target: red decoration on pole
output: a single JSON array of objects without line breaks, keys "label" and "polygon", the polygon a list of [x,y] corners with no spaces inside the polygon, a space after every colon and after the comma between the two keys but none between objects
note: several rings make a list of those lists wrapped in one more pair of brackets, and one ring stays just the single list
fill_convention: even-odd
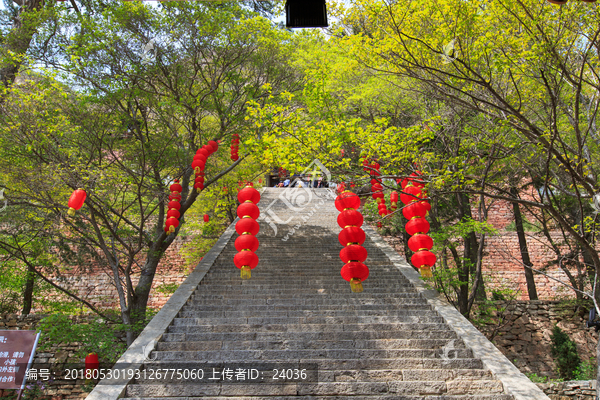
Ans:
[{"label": "red decoration on pole", "polygon": [[254,236],[259,232],[259,225],[255,220],[260,216],[260,211],[257,204],[260,200],[260,193],[252,187],[252,183],[247,183],[245,187],[238,192],[238,199],[241,203],[237,209],[237,214],[240,219],[236,224],[236,232],[240,235],[235,242],[235,246],[238,252],[234,257],[234,263],[240,270],[242,279],[251,279],[251,270],[255,268],[259,261],[258,257],[255,253],[259,245],[258,239]]},{"label": "red decoration on pole", "polygon": [[400,196],[400,200],[408,206],[403,208],[403,215],[409,220],[405,227],[406,231],[411,237],[408,242],[408,246],[414,253],[411,259],[411,263],[418,269],[422,277],[432,277],[431,267],[435,266],[436,255],[429,251],[433,246],[433,242],[432,238],[425,234],[430,230],[430,224],[425,218],[431,206],[427,200],[421,200],[427,196],[424,188],[425,184],[421,181],[418,182],[415,180],[421,177],[421,173],[414,173],[402,181],[403,192]]},{"label": "red decoration on pole", "polygon": [[338,237],[339,241],[344,247],[340,252],[340,258],[345,264],[340,271],[343,278],[350,283],[352,292],[363,292],[362,282],[368,278],[369,270],[367,266],[363,264],[367,257],[367,250],[360,244],[364,243],[366,236],[364,232],[361,228],[363,221],[363,217],[361,213],[356,210],[361,204],[359,197],[350,191],[346,191],[337,196],[335,203],[336,209],[341,212],[337,219],[338,225],[343,228]]},{"label": "red decoration on pole", "polygon": [[208,214],[204,214],[203,219],[203,220],[205,223],[209,222],[210,218]]},{"label": "red decoration on pole", "polygon": [[69,209],[67,213],[70,216],[74,216],[76,211],[80,209],[83,205],[86,199],[87,195],[86,190],[79,188],[73,192],[68,201],[68,205]]}]

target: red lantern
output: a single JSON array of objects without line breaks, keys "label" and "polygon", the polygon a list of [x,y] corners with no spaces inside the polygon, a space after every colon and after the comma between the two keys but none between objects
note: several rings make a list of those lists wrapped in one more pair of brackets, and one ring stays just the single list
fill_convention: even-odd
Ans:
[{"label": "red lantern", "polygon": [[170,201],[168,204],[168,208],[170,209],[174,209],[179,210],[181,206],[179,202],[177,201]]},{"label": "red lantern", "polygon": [[245,233],[249,233],[255,236],[259,231],[260,227],[258,223],[254,219],[250,218],[242,218],[237,222],[235,227],[236,231],[239,235],[243,235]]},{"label": "red lantern", "polygon": [[255,268],[259,262],[259,258],[254,252],[250,251],[241,251],[234,256],[234,263],[241,271],[241,279],[251,279],[251,270]]},{"label": "red lantern", "polygon": [[430,250],[433,246],[433,239],[429,236],[425,234],[414,234],[408,241],[408,245],[411,251],[416,252],[423,250]]},{"label": "red lantern", "polygon": [[172,217],[178,219],[180,218],[180,212],[176,209],[169,209],[167,213],[167,218],[171,218]]},{"label": "red lantern", "polygon": [[179,220],[175,218],[171,217],[167,219],[165,228],[165,232],[168,234],[174,233],[176,229],[179,225]]},{"label": "red lantern", "polygon": [[203,219],[203,220],[205,223],[209,222],[210,218],[208,214],[204,214]]},{"label": "red lantern", "polygon": [[197,190],[203,190],[204,188],[204,182],[202,181],[196,181],[194,185],[194,188]]},{"label": "red lantern", "polygon": [[392,191],[390,195],[390,202],[393,203],[397,203],[399,198],[398,197],[398,193],[396,191]]},{"label": "red lantern", "polygon": [[430,225],[428,221],[424,218],[413,218],[406,224],[405,228],[408,234],[412,236],[418,233],[426,233],[430,230]]},{"label": "red lantern", "polygon": [[342,228],[349,226],[354,226],[358,227],[362,226],[364,219],[361,213],[353,209],[344,210],[338,215],[337,220],[338,225]]},{"label": "red lantern", "polygon": [[181,200],[181,195],[177,193],[173,193],[169,195],[168,199],[171,201],[176,201],[180,202]]},{"label": "red lantern", "polygon": [[360,262],[351,262],[344,265],[341,270],[341,275],[345,280],[350,282],[351,286],[352,292],[363,292],[362,282],[368,278],[369,274],[369,270],[367,266]]},{"label": "red lantern", "polygon": [[420,251],[414,254],[411,258],[411,263],[420,270],[421,276],[426,277],[431,277],[432,275],[430,268],[435,265],[436,259],[435,254],[429,251],[425,250],[424,251]]},{"label": "red lantern", "polygon": [[416,217],[422,218],[426,217],[429,208],[427,203],[423,201],[419,201],[411,203],[402,209],[402,212],[405,218],[409,220]]},{"label": "red lantern", "polygon": [[363,262],[367,259],[368,254],[367,250],[362,246],[358,245],[350,245],[343,248],[340,252],[340,257],[343,262],[346,263],[353,261]]},{"label": "red lantern", "polygon": [[352,209],[358,209],[360,206],[360,198],[354,193],[347,191],[337,196],[335,201],[335,205],[338,211],[342,211],[347,208]]},{"label": "red lantern", "polygon": [[410,176],[402,180],[401,186],[403,190],[410,186],[423,187],[426,185],[422,182],[418,182],[414,179],[419,179],[421,176],[420,172],[413,172]]},{"label": "red lantern", "polygon": [[83,205],[86,199],[87,194],[84,189],[78,189],[73,192],[68,201],[68,205],[69,209],[67,213],[71,216],[75,215],[75,212],[80,209]]},{"label": "red lantern", "polygon": [[208,142],[208,145],[211,146],[212,150],[212,153],[215,153],[218,149],[218,143],[216,141],[212,140]]},{"label": "red lantern", "polygon": [[93,379],[97,377],[97,373],[96,372],[99,368],[99,359],[97,354],[95,353],[90,353],[85,357],[84,361],[85,369],[85,375],[86,379]]},{"label": "red lantern", "polygon": [[169,189],[170,189],[172,193],[181,193],[182,191],[182,187],[180,183],[179,185],[179,181],[180,180],[176,179]]},{"label": "red lantern", "polygon": [[198,159],[195,159],[192,164],[192,168],[194,169],[194,172],[197,176],[205,167],[205,162],[202,161]]},{"label": "red lantern", "polygon": [[258,181],[259,184],[262,184],[262,178],[259,178]]},{"label": "red lantern", "polygon": [[400,199],[404,204],[408,204],[414,201],[416,201],[423,197],[425,197],[425,194],[420,187],[414,186],[408,186],[404,189],[404,193],[401,193],[400,198]]},{"label": "red lantern", "polygon": [[371,188],[372,192],[374,192],[381,191],[383,188],[381,184],[377,183],[375,184],[373,184]]},{"label": "red lantern", "polygon": [[237,209],[237,215],[240,219],[241,218],[249,216],[251,218],[256,220],[259,217],[260,213],[259,209],[256,204],[250,202],[246,202],[241,204],[240,204]]},{"label": "red lantern", "polygon": [[339,242],[343,245],[341,246],[346,246],[350,244],[363,244],[366,238],[364,231],[358,227],[347,227],[340,232],[338,236]]},{"label": "red lantern", "polygon": [[245,203],[243,202],[249,201],[255,204],[257,204],[260,200],[260,194],[257,190],[252,187],[248,186],[246,186],[238,192],[237,198],[240,203]]},{"label": "red lantern", "polygon": [[245,250],[249,250],[253,252],[256,252],[259,246],[259,242],[257,238],[253,235],[249,234],[244,234],[239,236],[235,241],[235,247],[238,252]]},{"label": "red lantern", "polygon": [[198,155],[203,156],[207,159],[210,154],[209,151],[204,147],[203,147],[196,153]]}]

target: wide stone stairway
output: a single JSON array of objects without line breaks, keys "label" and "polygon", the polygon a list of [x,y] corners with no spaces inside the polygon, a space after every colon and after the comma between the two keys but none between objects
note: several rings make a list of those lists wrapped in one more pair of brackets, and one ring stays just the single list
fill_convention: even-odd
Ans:
[{"label": "wide stone stairway", "polygon": [[239,271],[233,264],[235,231],[230,238],[193,293],[172,321],[141,369],[148,371],[179,368],[181,375],[167,373],[167,377],[140,376],[130,381],[123,394],[128,399],[289,399],[299,397],[314,399],[417,399],[506,400],[518,398],[486,367],[469,346],[434,308],[432,304],[399,269],[373,239],[377,234],[366,227],[369,277],[364,283],[364,293],[352,293],[349,283],[341,279],[337,217],[331,194],[327,189],[299,190],[267,189],[262,193],[260,231],[259,265],[254,269],[250,280],[241,280]]}]

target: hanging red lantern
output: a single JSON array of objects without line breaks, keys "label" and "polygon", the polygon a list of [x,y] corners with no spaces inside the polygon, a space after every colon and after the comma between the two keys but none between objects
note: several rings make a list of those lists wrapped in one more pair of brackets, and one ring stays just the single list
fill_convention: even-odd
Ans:
[{"label": "hanging red lantern", "polygon": [[180,194],[182,191],[182,185],[180,184],[178,179],[176,179],[172,185],[171,184],[169,188],[173,194],[174,193]]},{"label": "hanging red lantern", "polygon": [[418,181],[421,177],[421,173],[419,172],[413,172],[410,176],[402,180],[401,186],[403,190],[410,186],[423,187],[425,186],[425,183]]},{"label": "hanging red lantern", "polygon": [[259,217],[260,213],[259,209],[256,204],[255,204],[251,202],[245,202],[241,204],[240,204],[237,209],[237,216],[240,218],[249,217],[256,220]]},{"label": "hanging red lantern", "polygon": [[419,251],[414,254],[411,258],[411,263],[420,270],[421,276],[426,277],[432,277],[431,267],[435,265],[436,259],[435,254],[427,250],[422,250],[424,251]]},{"label": "hanging red lantern", "polygon": [[427,214],[430,207],[428,207],[428,203],[424,201],[417,201],[411,203],[402,209],[402,212],[405,218],[409,220],[413,218],[424,218]]},{"label": "hanging red lantern", "polygon": [[250,218],[241,218],[236,224],[235,228],[237,233],[240,235],[247,233],[255,235],[259,232],[260,227],[258,223],[254,219]]},{"label": "hanging red lantern", "polygon": [[244,188],[239,191],[237,197],[239,202],[242,203],[249,201],[257,205],[260,200],[260,192],[249,185],[251,184],[247,184]]},{"label": "hanging red lantern", "polygon": [[344,265],[341,270],[341,277],[350,283],[352,292],[358,293],[363,291],[362,282],[368,278],[369,274],[369,270],[367,266],[360,262],[351,262]]},{"label": "hanging red lantern", "polygon": [[255,268],[259,261],[258,257],[254,252],[247,250],[241,251],[234,256],[234,262],[235,266],[241,270],[241,279],[251,279],[251,270]]},{"label": "hanging red lantern", "polygon": [[359,198],[356,194],[349,191],[346,191],[337,196],[335,203],[336,209],[341,212],[345,209],[358,209],[361,203]]},{"label": "hanging red lantern", "polygon": [[176,209],[169,209],[167,213],[167,218],[171,218],[172,217],[178,219],[180,218],[180,212]]},{"label": "hanging red lantern", "polygon": [[259,178],[258,181],[259,184],[262,184],[262,178]]},{"label": "hanging red lantern", "polygon": [[165,232],[168,234],[170,234],[174,232],[179,225],[179,220],[176,218],[171,217],[166,220]]},{"label": "hanging red lantern", "polygon": [[181,210],[180,209],[181,205],[180,204],[178,201],[170,201],[168,204],[168,208],[171,209]]},{"label": "hanging red lantern", "polygon": [[340,232],[338,236],[339,242],[343,245],[341,246],[346,246],[350,244],[363,244],[366,238],[364,231],[358,227],[347,227]]},{"label": "hanging red lantern", "polygon": [[372,192],[377,192],[383,190],[383,188],[381,184],[377,183],[375,184],[373,184],[371,188]]},{"label": "hanging red lantern", "polygon": [[203,190],[204,188],[204,180],[199,180],[201,181],[196,181],[194,184],[194,188],[197,190]]},{"label": "hanging red lantern", "polygon": [[237,251],[240,252],[244,250],[249,250],[253,252],[256,252],[259,246],[259,242],[257,238],[253,235],[249,234],[242,234],[236,239],[234,244]]},{"label": "hanging red lantern", "polygon": [[337,220],[338,225],[342,228],[346,227],[351,226],[361,227],[364,221],[364,219],[361,213],[353,209],[345,209],[338,215]]},{"label": "hanging red lantern", "polygon": [[205,162],[204,162],[199,159],[194,159],[194,161],[192,163],[192,167],[194,171],[194,172],[197,176],[205,167]]},{"label": "hanging red lantern", "polygon": [[203,220],[205,223],[209,222],[210,218],[208,214],[204,214],[203,219]]},{"label": "hanging red lantern", "polygon": [[390,201],[393,205],[395,203],[397,204],[399,197],[398,198],[398,193],[396,191],[392,191],[390,195]]},{"label": "hanging red lantern", "polygon": [[176,201],[180,202],[181,200],[181,195],[177,193],[171,193],[168,198],[171,201]]},{"label": "hanging red lantern", "polygon": [[239,149],[239,136],[238,134],[234,134],[232,135],[231,148],[231,160],[236,161],[239,159],[238,151]]},{"label": "hanging red lantern", "polygon": [[212,152],[210,153],[214,153],[218,150],[218,146],[219,146],[217,142],[213,140],[210,140],[208,143],[209,147],[210,145],[212,149]]},{"label": "hanging red lantern", "polygon": [[196,154],[202,156],[206,159],[207,159],[210,154],[208,150],[203,146]]},{"label": "hanging red lantern", "polygon": [[400,199],[404,204],[408,204],[414,201],[416,201],[426,196],[424,192],[420,187],[414,186],[407,186],[400,195]]},{"label": "hanging red lantern", "polygon": [[343,248],[340,252],[340,257],[343,262],[346,263],[353,261],[363,262],[367,259],[368,254],[367,250],[362,246],[358,245],[350,245]]},{"label": "hanging red lantern", "polygon": [[430,250],[433,246],[433,239],[429,236],[425,234],[415,234],[409,238],[408,242],[408,246],[412,252],[417,252],[423,250]]},{"label": "hanging red lantern", "polygon": [[84,361],[85,369],[85,375],[86,379],[93,379],[98,376],[96,372],[99,368],[99,359],[97,354],[95,353],[90,353],[85,357]]},{"label": "hanging red lantern", "polygon": [[68,201],[68,205],[69,209],[67,213],[69,216],[73,216],[77,210],[81,209],[86,199],[87,195],[86,191],[80,188],[74,191],[73,192]]},{"label": "hanging red lantern", "polygon": [[426,233],[430,230],[430,225],[428,221],[424,218],[413,218],[406,224],[405,228],[408,234],[412,236],[418,233]]}]

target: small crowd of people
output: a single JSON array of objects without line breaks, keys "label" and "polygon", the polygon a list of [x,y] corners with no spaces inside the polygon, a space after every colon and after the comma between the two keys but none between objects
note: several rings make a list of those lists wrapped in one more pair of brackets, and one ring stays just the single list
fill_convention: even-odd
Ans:
[{"label": "small crowd of people", "polygon": [[281,188],[288,187],[294,187],[317,188],[330,188],[330,183],[323,179],[323,177],[317,177],[313,179],[309,176],[294,176],[290,177],[285,177],[282,181],[282,178],[276,186]]}]

